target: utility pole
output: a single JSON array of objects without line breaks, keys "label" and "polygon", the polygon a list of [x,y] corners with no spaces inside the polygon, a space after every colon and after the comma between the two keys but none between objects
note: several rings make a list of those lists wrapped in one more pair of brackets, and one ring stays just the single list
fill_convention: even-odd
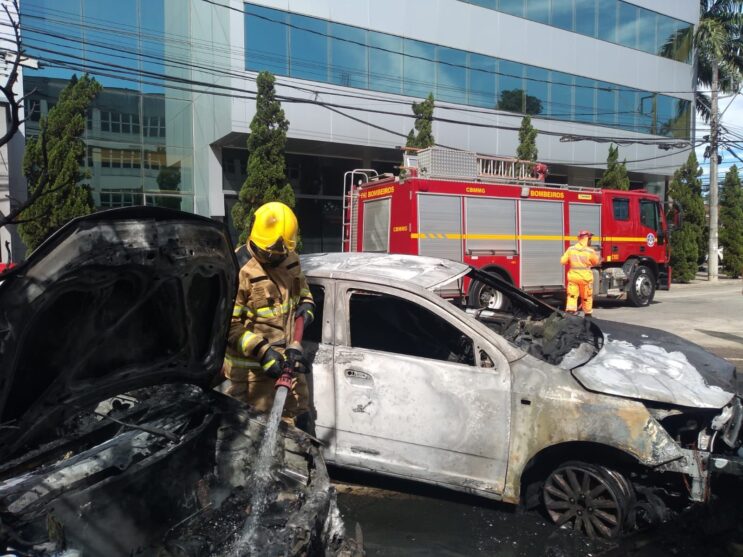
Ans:
[{"label": "utility pole", "polygon": [[709,200],[709,235],[707,268],[708,272],[708,281],[713,282],[718,281],[718,139],[719,129],[718,100],[719,68],[717,59],[712,59],[712,68],[711,112],[710,123],[710,177]]}]

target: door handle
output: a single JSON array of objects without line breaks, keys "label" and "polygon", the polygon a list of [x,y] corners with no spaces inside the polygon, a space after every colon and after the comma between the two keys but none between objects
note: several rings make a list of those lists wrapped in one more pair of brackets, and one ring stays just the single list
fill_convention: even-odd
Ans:
[{"label": "door handle", "polygon": [[371,387],[373,386],[373,377],[368,373],[362,370],[349,368],[344,371],[344,375],[347,381],[354,386]]}]

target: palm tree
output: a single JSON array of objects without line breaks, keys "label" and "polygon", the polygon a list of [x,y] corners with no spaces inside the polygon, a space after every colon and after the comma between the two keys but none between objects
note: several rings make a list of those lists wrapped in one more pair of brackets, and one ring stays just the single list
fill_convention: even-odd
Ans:
[{"label": "palm tree", "polygon": [[702,88],[710,90],[710,97],[706,96],[703,92],[696,91],[695,103],[700,116],[710,124],[710,142],[709,151],[710,157],[709,226],[708,280],[715,282],[718,278],[718,150],[719,128],[718,95],[720,91],[727,93],[738,93],[743,76],[743,0],[700,0],[700,20],[694,35],[694,59],[697,82]]}]

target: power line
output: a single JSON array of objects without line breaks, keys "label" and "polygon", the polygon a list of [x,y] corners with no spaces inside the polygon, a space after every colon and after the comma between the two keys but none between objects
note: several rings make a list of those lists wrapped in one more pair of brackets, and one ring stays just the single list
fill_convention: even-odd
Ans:
[{"label": "power line", "polygon": [[[167,66],[190,69],[196,69],[220,77],[230,76],[255,81],[255,79],[240,73],[214,67],[195,64],[176,59],[156,56],[142,52],[133,56],[130,49],[118,48],[108,45],[91,41],[86,41],[85,46],[91,45],[117,52],[118,58],[122,58],[142,62],[141,57],[162,62]],[[588,113],[572,112],[564,114],[551,113],[541,116],[546,118],[562,119],[561,117],[570,116],[576,118],[582,116],[598,116],[632,114],[643,116],[647,115],[634,111],[600,111]],[[368,100],[374,99],[383,102],[409,106],[410,102],[405,100],[380,97],[356,95],[345,93],[335,90],[331,90],[327,92],[337,96]],[[436,108],[456,111],[490,115],[505,114],[514,114],[496,109],[474,109],[466,106],[454,107],[440,105]],[[57,47],[69,48],[56,42],[36,38],[35,41]],[[282,85],[300,90],[319,93],[319,90],[312,90],[291,84],[280,82]],[[38,34],[50,36],[64,40],[70,40],[66,37],[47,32],[34,30]],[[56,50],[47,49],[32,44],[31,48],[47,53],[58,54]],[[86,52],[90,52],[104,56],[111,56],[107,53],[86,48]],[[74,54],[64,54],[71,57],[86,60],[88,57],[81,57]],[[633,127],[639,127],[644,131],[647,126],[638,125]],[[626,128],[631,127],[625,124],[621,127]],[[554,102],[549,104],[559,104]]]},{"label": "power line", "polygon": [[[252,95],[244,95],[244,90],[239,88],[183,78],[150,71],[136,69],[110,62],[87,63],[81,56],[70,56],[84,61],[78,64],[53,58],[41,57],[40,60],[57,66],[80,71],[91,71],[107,77],[114,77],[120,80],[140,82],[135,77],[154,79],[160,79],[181,85],[188,85],[208,88],[202,89],[185,88],[173,85],[167,85],[170,89],[185,90],[193,93],[208,94],[255,100],[255,92],[247,91]],[[408,118],[412,118],[412,114],[406,114],[385,110],[362,108],[343,104],[283,95],[276,95],[283,102],[306,104],[312,104],[328,108],[352,110],[369,114],[376,114]],[[635,143],[650,145],[666,145],[669,141],[660,138],[647,140],[628,137],[606,136],[571,136],[575,140],[594,140],[600,142],[612,142],[624,144]],[[509,131],[519,131],[519,126],[508,126],[475,122],[467,122],[448,118],[434,117],[434,121],[459,125]],[[547,136],[564,137],[566,133],[547,130],[537,130],[542,134]],[[220,94],[211,89],[232,92],[228,94]],[[112,69],[120,73],[114,74],[106,73]],[[678,147],[679,142],[670,145]],[[160,85],[149,81],[145,83]],[[398,135],[397,131],[390,131],[394,134]]]},{"label": "power line", "polygon": [[[90,41],[84,46],[92,45],[101,48],[110,49],[118,53],[118,57],[132,60],[142,63],[141,57],[162,62],[164,66],[176,67],[182,69],[193,69],[211,74],[220,77],[230,76],[255,81],[255,78],[239,73],[227,70],[217,71],[212,67],[195,64],[176,59],[171,59],[161,56],[155,56],[144,52],[131,56],[131,49],[122,49],[96,42]],[[329,94],[367,100],[372,99],[395,104],[402,104],[409,106],[409,101],[368,96],[346,94],[336,91],[328,91]],[[488,112],[484,110],[472,109],[468,107],[451,107],[440,104],[437,108],[462,112],[483,113],[493,117],[499,114],[514,115],[503,111]],[[601,140],[611,140],[655,144],[659,142],[668,143],[668,139],[649,139],[610,137]],[[318,95],[322,91],[279,81],[281,85]],[[63,40],[69,40],[67,37],[35,29],[34,32]],[[556,114],[538,114],[534,116],[561,120],[560,115]],[[57,50],[52,50],[37,46],[33,46],[37,51],[53,54],[58,54]],[[67,52],[65,56],[81,60],[86,64],[88,58]],[[54,46],[67,47],[53,41],[47,41],[36,39],[40,42]],[[120,70],[132,73],[132,69],[126,66],[116,65]],[[591,140],[593,136],[576,136],[571,139]],[[597,112],[590,116],[600,116],[606,114],[622,114],[622,112],[616,113]],[[110,56],[104,52],[87,49],[86,50],[104,56]],[[664,130],[673,131],[673,127],[664,126]],[[639,126],[642,132],[646,133],[646,126]],[[345,105],[345,108],[356,109],[360,108]],[[469,123],[475,127],[482,126],[477,123]],[[172,76],[160,75],[166,79],[171,79]],[[576,118],[582,113],[570,114]],[[593,124],[593,122],[582,121],[581,123]],[[90,58],[91,62],[102,62]],[[85,64],[83,72],[89,68]],[[603,121],[597,125],[605,125]],[[448,120],[440,118],[441,122]],[[624,124],[624,128],[631,127]]]},{"label": "power line", "polygon": [[[309,99],[300,99],[289,97],[276,96],[283,102],[296,102],[320,106],[352,120],[361,122],[377,129],[391,134],[397,137],[403,137],[406,135],[397,131],[365,121],[344,112],[337,105]],[[209,91],[177,86],[169,86],[176,89],[196,93],[234,98],[255,99],[255,95],[237,95],[233,93],[221,93],[217,91]],[[692,146],[682,149],[675,153],[670,153],[656,156],[630,160],[625,160],[626,163],[631,164],[642,162],[648,162],[669,157],[689,151],[696,147]],[[600,162],[565,160],[558,160],[552,159],[550,164],[568,164],[587,167],[595,166],[602,167],[607,163]],[[368,109],[360,109],[353,107],[344,107],[340,105],[343,108],[369,113]],[[80,70],[81,68],[70,65],[65,64],[61,66]],[[452,123],[463,125],[470,125],[469,123],[456,121]],[[397,116],[411,117],[412,116],[393,113],[388,113]],[[103,74],[114,77],[121,77],[116,74]],[[489,126],[501,130],[503,126]],[[505,128],[513,131],[519,128]],[[555,135],[560,135],[556,132],[551,132]],[[205,84],[209,87],[214,85]],[[632,172],[638,171],[633,169]]]}]

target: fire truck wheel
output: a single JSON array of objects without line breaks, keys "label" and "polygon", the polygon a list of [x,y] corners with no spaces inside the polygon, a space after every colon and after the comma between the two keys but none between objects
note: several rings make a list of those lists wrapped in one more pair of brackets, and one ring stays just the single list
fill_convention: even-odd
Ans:
[{"label": "fire truck wheel", "polygon": [[655,292],[655,280],[653,274],[647,267],[640,265],[635,270],[633,274],[629,285],[628,298],[631,304],[636,307],[648,306],[653,299]]},{"label": "fire truck wheel", "polygon": [[478,308],[485,308],[495,310],[507,310],[510,306],[510,302],[506,296],[500,291],[478,281],[473,281],[468,294],[468,302],[471,307]]}]

